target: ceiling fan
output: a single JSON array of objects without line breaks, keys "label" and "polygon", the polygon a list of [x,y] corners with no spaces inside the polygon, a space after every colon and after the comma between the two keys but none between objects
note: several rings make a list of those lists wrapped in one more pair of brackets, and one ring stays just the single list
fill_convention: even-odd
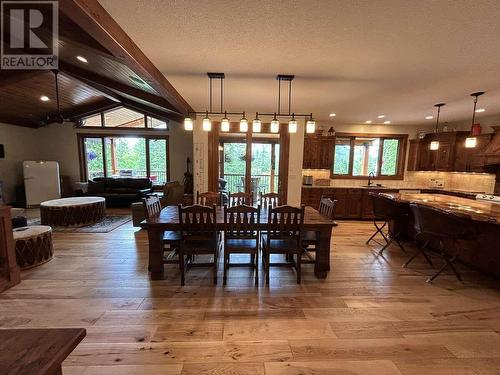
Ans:
[{"label": "ceiling fan", "polygon": [[64,118],[64,117],[61,111],[60,105],[59,90],[59,86],[58,77],[59,71],[57,70],[53,70],[54,75],[55,79],[56,99],[57,111],[55,114],[47,114],[46,119],[46,123],[48,124],[53,123],[57,123],[62,124],[68,122],[74,122],[70,119]]}]

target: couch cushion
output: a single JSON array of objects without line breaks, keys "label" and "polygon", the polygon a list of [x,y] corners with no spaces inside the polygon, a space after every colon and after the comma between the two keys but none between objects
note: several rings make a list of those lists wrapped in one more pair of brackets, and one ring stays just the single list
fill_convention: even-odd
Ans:
[{"label": "couch cushion", "polygon": [[105,190],[105,182],[103,181],[97,180],[99,181],[93,180],[95,181],[89,180],[88,183],[88,194],[99,194],[104,192]]}]

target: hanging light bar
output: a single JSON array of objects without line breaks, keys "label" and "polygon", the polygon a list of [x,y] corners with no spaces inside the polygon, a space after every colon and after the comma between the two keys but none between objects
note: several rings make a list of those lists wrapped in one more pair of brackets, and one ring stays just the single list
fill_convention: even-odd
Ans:
[{"label": "hanging light bar", "polygon": [[312,114],[311,112],[309,120],[307,120],[306,125],[306,133],[315,133],[315,128],[316,124],[314,120],[313,119]]},{"label": "hanging light bar", "polygon": [[[441,107],[445,105],[445,103],[439,103],[434,105],[438,109],[437,112],[437,116],[435,129],[434,133],[437,134],[438,134],[439,130],[438,126],[439,124],[440,113]],[[439,149],[440,145],[439,141],[435,140],[437,141],[431,141],[429,148],[430,150],[435,151]]]},{"label": "hanging light bar", "polygon": [[484,92],[476,92],[471,94],[474,98],[473,112],[471,124],[471,136],[466,138],[465,143],[465,147],[468,148],[475,148],[477,144],[477,139],[475,135],[479,133],[480,133],[480,128],[478,125],[476,128],[475,120],[476,108],[479,95],[480,96],[484,94]]},{"label": "hanging light bar", "polygon": [[[296,114],[291,112],[292,90],[292,82],[295,76],[293,75],[285,75],[281,74],[276,77],[278,81],[278,101],[277,112],[271,113],[256,113],[256,117],[252,122],[252,132],[257,133],[262,132],[262,122],[259,116],[273,116],[270,125],[270,133],[279,133],[280,127],[279,117],[289,117],[288,125],[289,133],[296,133],[298,130],[298,124],[296,117],[304,118],[306,125],[306,131],[309,133],[315,133],[316,124],[313,118],[312,113],[308,114]],[[226,115],[242,115],[239,124],[239,132],[247,132],[249,128],[248,121],[245,116],[245,112],[228,112],[224,111],[223,97],[225,73],[209,73],[206,74],[209,78],[209,96],[208,109],[202,112],[194,111],[188,112],[188,116],[184,118],[184,128],[188,131],[192,131],[194,127],[194,122],[190,114],[197,114],[204,115],[202,122],[202,129],[205,131],[212,131],[212,122],[209,115],[221,115],[225,116],[221,119],[220,128],[221,132],[226,132],[230,131],[230,121]],[[212,106],[213,102],[213,79],[220,79],[220,111],[214,111]],[[288,81],[288,113],[281,113],[281,81]]]},{"label": "hanging light bar", "polygon": [[272,121],[271,119],[270,128],[271,133],[278,133],[279,131],[279,122],[276,117],[276,113],[274,113],[274,116]]},{"label": "hanging light bar", "polygon": [[261,131],[261,121],[258,117],[258,112],[256,112],[256,118],[253,120],[252,125],[252,131],[255,133],[260,133]]}]

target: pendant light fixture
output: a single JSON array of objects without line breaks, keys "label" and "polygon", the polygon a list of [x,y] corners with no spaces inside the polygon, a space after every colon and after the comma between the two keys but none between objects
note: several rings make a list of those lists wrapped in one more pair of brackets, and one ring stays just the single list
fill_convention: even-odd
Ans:
[{"label": "pendant light fixture", "polygon": [[228,118],[227,119],[227,114],[225,111],[224,117],[221,121],[221,131],[224,132],[228,132],[230,129],[230,122]]},{"label": "pendant light fixture", "polygon": [[[437,106],[437,116],[435,129],[434,133],[437,134],[438,134],[439,130],[438,125],[439,127],[439,122],[441,107],[445,105],[445,103],[439,103],[434,105],[436,108]],[[431,141],[430,146],[430,150],[434,151],[438,150],[440,145],[438,140],[434,140],[436,141]]]},{"label": "pendant light fixture", "polygon": [[306,125],[306,133],[315,133],[315,126],[316,124],[314,120],[313,119],[312,114],[311,112],[309,120],[307,120]]},{"label": "pendant light fixture", "polygon": [[471,136],[467,137],[465,141],[465,147],[468,148],[475,148],[477,144],[477,140],[476,135],[480,134],[480,127],[478,123],[476,126],[475,121],[476,107],[477,105],[478,97],[484,94],[484,92],[476,92],[471,94],[472,97],[474,97],[474,101],[472,118],[471,125]]},{"label": "pendant light fixture", "polygon": [[292,117],[288,124],[288,129],[289,133],[297,133],[298,124],[296,120],[295,119],[295,114],[292,114]]},{"label": "pendant light fixture", "polygon": [[243,112],[243,116],[241,120],[240,119],[239,131],[242,132],[247,132],[248,130],[248,121],[245,116],[245,112]]},{"label": "pendant light fixture", "polygon": [[203,117],[202,127],[203,131],[211,131],[212,126],[211,125],[211,121],[209,117],[208,116],[208,111],[206,111],[206,115],[204,119]]},{"label": "pendant light fixture", "polygon": [[276,113],[274,113],[274,116],[272,120],[271,119],[270,128],[271,133],[278,133],[279,131],[279,122],[276,117]]},{"label": "pendant light fixture", "polygon": [[[290,119],[288,123],[289,133],[297,133],[298,129],[298,124],[296,117],[304,118],[306,125],[306,129],[308,133],[314,133],[316,129],[316,124],[313,118],[313,114],[295,113],[291,113],[292,89],[292,82],[295,77],[294,75],[288,75],[280,74],[275,77],[278,81],[278,101],[277,112],[271,113],[266,113],[256,112],[256,116],[252,123],[252,133],[258,133],[262,132],[262,121],[260,117],[272,117],[270,124],[270,133],[280,133],[280,124],[279,117],[286,117]],[[230,121],[227,115],[241,115],[242,117],[239,123],[239,131],[245,133],[249,131],[249,124],[244,112],[226,112],[224,109],[223,98],[225,73],[212,73],[208,72],[207,75],[209,79],[209,102],[208,109],[202,112],[196,111],[189,111],[188,116],[184,118],[184,129],[188,131],[192,131],[194,127],[194,121],[190,114],[203,115],[202,124],[203,131],[212,131],[212,126],[211,115],[223,115],[220,124],[220,132],[228,132],[231,130]],[[214,111],[212,106],[213,100],[213,80],[217,78],[220,82],[220,111]],[[288,81],[288,113],[281,113],[281,81]]]},{"label": "pendant light fixture", "polygon": [[258,112],[256,112],[256,118],[253,120],[252,125],[252,131],[255,133],[260,133],[261,131],[261,121],[258,117]]}]

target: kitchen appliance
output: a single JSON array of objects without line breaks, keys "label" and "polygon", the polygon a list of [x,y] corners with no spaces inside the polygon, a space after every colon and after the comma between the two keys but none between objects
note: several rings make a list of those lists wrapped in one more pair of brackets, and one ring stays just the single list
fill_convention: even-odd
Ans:
[{"label": "kitchen appliance", "polygon": [[48,200],[57,199],[61,197],[60,181],[59,176],[59,166],[58,162],[52,161],[24,161],[23,166],[24,182],[25,186],[26,206],[29,207],[38,206],[40,203]]},{"label": "kitchen appliance", "polygon": [[310,186],[314,185],[313,184],[313,176],[309,175],[304,175],[303,178],[303,185]]},{"label": "kitchen appliance", "polygon": [[476,198],[476,200],[486,201],[494,203],[500,203],[500,196],[491,195],[487,194],[477,194],[475,198]]}]

